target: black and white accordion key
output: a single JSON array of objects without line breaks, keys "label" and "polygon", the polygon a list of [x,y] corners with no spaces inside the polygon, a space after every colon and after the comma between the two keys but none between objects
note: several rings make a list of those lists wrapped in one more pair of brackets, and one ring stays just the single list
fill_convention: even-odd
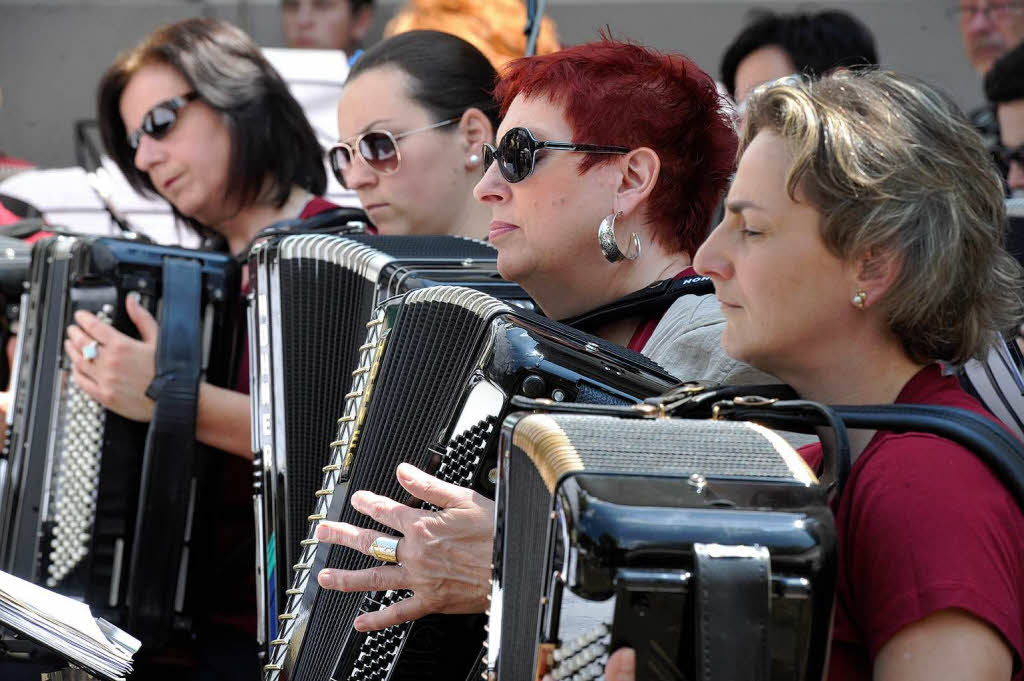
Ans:
[{"label": "black and white accordion key", "polygon": [[341,546],[318,545],[313,537],[316,523],[325,518],[380,530],[385,529],[353,510],[348,499],[356,490],[367,490],[411,503],[395,478],[395,467],[403,461],[489,497],[494,495],[500,423],[511,407],[511,397],[543,384],[543,396],[626,406],[665,391],[675,380],[644,357],[533,314],[478,291],[460,287],[440,286],[413,290],[380,315],[363,347],[369,348],[361,366],[371,367],[362,391],[346,400],[331,456],[311,520],[309,539],[303,550],[265,673],[266,681],[310,679],[464,679],[478,657],[484,638],[484,615],[435,615],[369,635],[352,630],[351,621],[362,611],[403,595],[395,593],[363,595],[320,589],[314,577],[321,568],[360,569],[379,564],[374,559]]}]

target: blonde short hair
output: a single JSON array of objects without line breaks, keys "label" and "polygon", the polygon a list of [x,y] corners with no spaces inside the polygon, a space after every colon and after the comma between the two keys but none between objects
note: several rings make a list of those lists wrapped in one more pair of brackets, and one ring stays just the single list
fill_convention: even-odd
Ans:
[{"label": "blonde short hair", "polygon": [[765,88],[751,96],[739,155],[761,131],[770,131],[785,139],[792,158],[786,179],[788,194],[796,201],[797,193],[822,213],[821,234],[828,250],[846,262],[873,253],[893,253],[902,265],[894,283],[879,302],[887,312],[890,328],[902,341],[910,358],[923,363],[939,360],[957,364],[984,354],[995,333],[1009,330],[1021,320],[1021,268],[1005,249],[1006,223],[1004,194],[1000,177],[977,132],[949,98],[921,81],[888,72],[865,70],[838,74],[815,81],[781,84]]}]

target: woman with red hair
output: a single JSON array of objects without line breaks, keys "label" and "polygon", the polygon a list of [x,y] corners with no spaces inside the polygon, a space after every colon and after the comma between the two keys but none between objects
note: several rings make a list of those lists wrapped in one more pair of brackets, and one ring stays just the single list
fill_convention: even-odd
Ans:
[{"label": "woman with red hair", "polygon": [[[714,295],[685,295],[650,312],[650,305],[621,312],[623,297],[650,299],[674,281],[695,275],[690,259],[703,239],[732,169],[737,143],[712,79],[684,56],[658,53],[637,45],[606,39],[551,54],[517,60],[507,66],[495,92],[503,115],[495,147],[484,145],[485,174],[474,191],[478,200],[491,207],[490,240],[498,251],[499,272],[522,286],[549,317],[569,321],[590,320],[588,331],[651,356],[676,376],[731,382],[765,382],[767,377],[725,356],[720,349],[721,316]],[[394,565],[359,571],[323,570],[318,577],[322,587],[349,591],[411,589],[415,596],[354,620],[357,630],[376,630],[431,613],[481,613],[486,607],[493,539],[493,503],[469,490],[444,483],[405,463],[396,470],[400,484],[414,496],[444,509],[435,513],[413,508],[364,491],[351,496],[355,509],[402,533]],[[381,534],[347,524],[323,522],[317,530],[318,540],[341,544],[365,553]]]}]

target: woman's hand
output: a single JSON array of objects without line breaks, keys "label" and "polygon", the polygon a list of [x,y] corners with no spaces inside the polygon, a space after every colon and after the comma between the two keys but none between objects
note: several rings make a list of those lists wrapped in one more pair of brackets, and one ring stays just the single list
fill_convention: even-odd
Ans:
[{"label": "woman's hand", "polygon": [[[130,294],[126,297],[126,309],[129,317],[139,331],[142,340],[136,340],[116,330],[89,312],[78,310],[74,316],[75,323],[68,327],[64,347],[72,362],[72,377],[82,390],[105,407],[131,420],[147,422],[152,418],[154,402],[144,394],[155,375],[155,357],[159,327],[155,319],[138,301],[137,296]],[[83,349],[94,340],[98,343],[98,353],[91,361],[83,356]]]},{"label": "woman's hand", "polygon": [[[350,501],[356,510],[403,534],[397,549],[398,564],[355,571],[323,569],[317,578],[321,587],[345,591],[374,591],[408,589],[414,592],[413,596],[382,610],[361,615],[353,623],[358,631],[378,630],[433,613],[477,613],[486,610],[492,559],[494,503],[471,490],[444,482],[423,472],[408,463],[397,467],[396,476],[403,488],[415,497],[443,509],[436,512],[411,507],[365,491],[354,492]],[[342,545],[370,555],[370,544],[382,534],[345,523],[323,521],[316,530],[316,539]]]}]

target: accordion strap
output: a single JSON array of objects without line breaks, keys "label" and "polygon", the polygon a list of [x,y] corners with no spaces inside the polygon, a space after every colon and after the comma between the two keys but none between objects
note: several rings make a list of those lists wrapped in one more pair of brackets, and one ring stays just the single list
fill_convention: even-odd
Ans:
[{"label": "accordion strap", "polygon": [[749,681],[768,681],[770,668],[769,637],[771,586],[770,554],[767,548],[760,546],[735,546],[694,543],[696,627],[694,644],[697,662],[696,681],[723,681],[737,679]]},{"label": "accordion strap", "polygon": [[599,308],[562,321],[565,324],[581,330],[590,332],[608,323],[629,317],[642,317],[664,312],[679,298],[685,295],[706,295],[714,293],[713,283],[708,276],[694,275],[678,279],[669,279],[659,281]]},{"label": "accordion strap", "polygon": [[[186,530],[186,515],[182,501],[191,499],[191,488],[195,467],[195,431],[197,400],[202,358],[200,316],[202,296],[200,263],[190,259],[168,257],[163,260],[163,310],[156,356],[156,402],[145,445],[138,512],[132,549],[128,597],[129,613],[128,629],[146,632],[158,640],[170,633]],[[154,552],[152,546],[157,537],[167,550]]]}]

